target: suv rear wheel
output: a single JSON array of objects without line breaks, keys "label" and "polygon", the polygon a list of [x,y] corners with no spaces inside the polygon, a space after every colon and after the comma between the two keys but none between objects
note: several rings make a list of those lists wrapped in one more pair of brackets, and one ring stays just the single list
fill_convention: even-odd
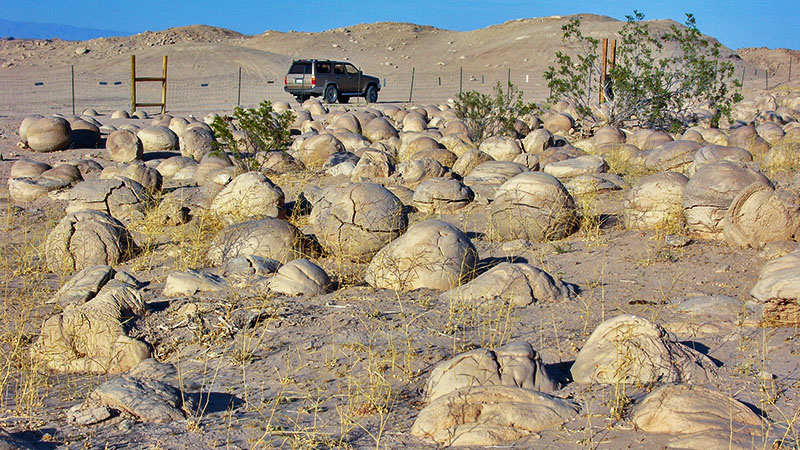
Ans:
[{"label": "suv rear wheel", "polygon": [[328,103],[336,103],[339,96],[337,87],[332,84],[326,87],[324,94],[324,100]]},{"label": "suv rear wheel", "polygon": [[378,93],[377,89],[374,85],[370,85],[367,90],[366,93],[365,98],[367,103],[376,103],[378,98]]}]

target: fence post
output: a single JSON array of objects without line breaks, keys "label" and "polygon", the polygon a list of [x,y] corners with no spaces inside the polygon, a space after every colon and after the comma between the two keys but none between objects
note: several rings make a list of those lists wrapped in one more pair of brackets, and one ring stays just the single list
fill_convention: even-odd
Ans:
[{"label": "fence post", "polygon": [[408,102],[411,103],[412,99],[414,82],[415,74],[415,69],[416,68],[412,67],[412,74],[410,86],[409,98]]},{"label": "fence post", "polygon": [[167,69],[168,59],[167,55],[164,55],[162,65],[162,74],[163,78],[162,85],[162,99],[161,114],[165,114],[166,110],[166,103],[167,81]]},{"label": "fence post", "polygon": [[766,69],[765,72],[765,90],[768,90],[768,69]]},{"label": "fence post", "polygon": [[131,55],[131,115],[136,111],[136,72],[135,55]]},{"label": "fence post", "polygon": [[507,96],[511,95],[510,94],[510,92],[511,80],[510,82],[511,74],[511,70],[512,69],[508,68],[507,83]]},{"label": "fence post", "polygon": [[242,73],[242,69],[240,65],[238,72],[238,78],[237,99],[237,106],[240,106],[241,102],[241,87]]},{"label": "fence post", "polygon": [[75,115],[75,90],[74,69],[74,65],[71,65],[71,90],[72,110],[72,114]]},{"label": "fence post", "polygon": [[789,62],[788,78],[788,82],[792,81],[791,80],[791,73],[793,57],[791,56],[790,55]]},{"label": "fence post", "polygon": [[461,66],[460,69],[459,88],[459,93],[460,95],[463,91],[463,66]]},{"label": "fence post", "polygon": [[743,67],[741,79],[741,87],[745,86],[744,85],[744,81],[746,69],[746,65],[743,65]]}]

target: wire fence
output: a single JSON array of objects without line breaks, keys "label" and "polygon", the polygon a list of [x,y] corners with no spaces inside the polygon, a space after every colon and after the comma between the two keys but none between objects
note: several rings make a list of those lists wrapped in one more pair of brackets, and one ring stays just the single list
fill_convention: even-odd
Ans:
[{"label": "wire fence", "polygon": [[[102,112],[130,108],[130,72],[95,73],[68,66],[63,68],[44,71],[33,76],[10,73],[0,74],[0,114],[17,115],[36,113],[79,113],[90,107]],[[379,103],[440,103],[457,96],[459,92],[472,91],[490,94],[499,81],[504,88],[508,81],[521,90],[525,101],[544,101],[549,93],[542,74],[511,68],[497,68],[483,71],[443,68],[428,70],[414,68],[409,71],[397,72],[381,77],[382,89],[379,95]],[[232,110],[234,106],[253,107],[264,100],[293,102],[293,98],[283,90],[283,80],[248,72],[237,67],[231,73],[190,77],[168,77],[167,90],[167,110],[175,112],[200,114],[211,111],[224,112]],[[790,59],[777,70],[768,70],[738,63],[735,76],[748,89],[765,89],[774,88],[800,77],[800,70],[795,62],[794,73]],[[137,102],[161,101],[160,83],[137,83]]]}]

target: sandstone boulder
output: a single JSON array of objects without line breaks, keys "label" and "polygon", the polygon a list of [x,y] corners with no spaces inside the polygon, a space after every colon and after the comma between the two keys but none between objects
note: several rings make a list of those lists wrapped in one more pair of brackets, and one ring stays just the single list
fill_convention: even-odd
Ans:
[{"label": "sandstone boulder", "polygon": [[219,266],[231,259],[242,256],[253,255],[261,257],[274,259],[284,263],[294,259],[296,252],[302,252],[302,234],[292,225],[284,220],[272,218],[241,222],[222,229],[212,241],[206,255],[206,259],[214,266]]},{"label": "sandstone boulder", "polygon": [[268,284],[270,291],[285,295],[296,296],[312,296],[324,294],[330,290],[331,281],[328,275],[321,267],[306,259],[296,259],[280,267],[275,275],[270,279]]},{"label": "sandstone boulder", "polygon": [[449,214],[468,205],[474,198],[474,194],[470,188],[464,185],[460,181],[450,178],[430,178],[420,183],[414,192],[412,200],[414,207],[421,212],[426,213]]},{"label": "sandstone boulder", "polygon": [[284,192],[264,175],[258,172],[247,172],[236,177],[215,196],[210,207],[210,212],[228,224],[249,219],[257,219],[267,217],[274,217],[281,218],[285,217],[284,206]]},{"label": "sandstone boulder", "polygon": [[643,318],[631,315],[620,315],[601,323],[590,336],[579,353],[571,369],[574,381],[581,383],[601,383],[605,384],[626,383],[648,383],[703,382],[711,379],[715,372],[715,366],[708,357],[676,341],[675,337],[658,325]]},{"label": "sandstone boulder", "polygon": [[72,138],[71,133],[71,128],[68,121],[59,117],[44,117],[36,120],[27,127],[26,134],[27,144],[33,150],[37,152],[49,152],[67,149],[70,146]]},{"label": "sandstone boulder", "polygon": [[460,230],[449,223],[438,220],[426,220],[411,227],[401,236],[382,248],[374,257],[367,268],[366,280],[372,287],[405,291],[420,288],[428,288],[441,290],[450,289],[473,277],[478,258],[477,251],[468,237]]},{"label": "sandstone boulder", "polygon": [[362,260],[369,260],[383,247],[404,232],[408,224],[408,218],[401,201],[384,187],[371,183],[348,183],[327,188],[320,193],[320,197],[314,204],[309,221],[321,245],[328,253],[349,259]]},{"label": "sandstone boulder", "polygon": [[45,252],[48,268],[57,273],[68,273],[81,270],[92,265],[113,265],[124,261],[131,257],[137,248],[130,234],[123,224],[116,219],[100,211],[86,210],[67,214],[50,232],[45,243]]},{"label": "sandstone boulder", "polygon": [[172,151],[179,149],[179,138],[174,132],[165,126],[158,126],[144,128],[138,131],[137,136],[141,140],[144,152]]},{"label": "sandstone boulder", "polygon": [[760,272],[755,286],[750,290],[750,294],[763,309],[762,315],[764,322],[771,325],[780,326],[797,326],[800,322],[800,251],[795,251],[784,256],[775,259],[766,263]]},{"label": "sandstone boulder", "polygon": [[571,196],[560,182],[554,176],[541,172],[525,172],[510,179],[497,189],[491,207],[491,223],[501,240],[525,239],[535,241],[557,240],[567,236],[575,230],[577,224],[575,204]]},{"label": "sandstone boulder", "polygon": [[662,228],[669,229],[682,222],[682,199],[688,180],[684,175],[676,172],[665,172],[651,175],[643,176],[633,188],[627,192],[622,204],[622,219],[626,228],[635,230],[658,229]]},{"label": "sandstone boulder", "polygon": [[106,140],[106,148],[110,154],[109,159],[117,162],[128,163],[137,160],[141,160],[143,155],[143,144],[139,138],[134,132],[127,130],[118,130],[111,133]]},{"label": "sandstone boulder", "polygon": [[789,240],[795,235],[800,225],[800,196],[794,191],[786,189],[775,189],[760,183],[755,183],[741,190],[732,201],[722,222],[723,234],[727,242],[745,248],[749,247],[758,248],[770,242]]}]

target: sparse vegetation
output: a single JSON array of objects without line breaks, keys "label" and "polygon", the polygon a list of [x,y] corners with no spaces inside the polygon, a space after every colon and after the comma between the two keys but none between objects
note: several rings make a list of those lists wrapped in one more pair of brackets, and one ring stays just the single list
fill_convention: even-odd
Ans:
[{"label": "sparse vegetation", "polygon": [[722,116],[730,117],[733,105],[741,100],[739,81],[732,79],[734,67],[731,62],[721,60],[721,44],[703,37],[692,14],[687,14],[685,27],[671,26],[669,31],[662,35],[656,35],[644,21],[644,15],[635,10],[620,31],[620,40],[617,50],[616,64],[608,70],[602,85],[607,100],[599,109],[592,88],[600,85],[603,64],[598,48],[600,40],[582,33],[580,19],[574,18],[562,27],[564,40],[575,50],[573,56],[560,51],[555,54],[558,65],[549,67],[544,76],[551,91],[550,101],[568,100],[588,126],[604,123],[652,128],[678,132],[689,126],[701,110],[710,115],[712,123],[717,123]]},{"label": "sparse vegetation", "polygon": [[291,143],[290,136],[290,127],[296,117],[290,109],[279,114],[274,112],[270,101],[264,99],[257,109],[236,107],[231,118],[227,119],[219,116],[215,117],[211,125],[215,135],[217,151],[228,151],[248,170],[258,170],[259,164],[254,154],[261,151],[283,150]]},{"label": "sparse vegetation", "polygon": [[491,136],[506,136],[512,134],[516,121],[527,115],[540,110],[534,103],[525,103],[522,98],[523,93],[517,87],[510,83],[507,84],[505,93],[501,83],[497,82],[491,95],[483,94],[476,91],[461,92],[456,99],[454,108],[457,116],[465,122],[469,129],[473,140],[478,143]]}]

